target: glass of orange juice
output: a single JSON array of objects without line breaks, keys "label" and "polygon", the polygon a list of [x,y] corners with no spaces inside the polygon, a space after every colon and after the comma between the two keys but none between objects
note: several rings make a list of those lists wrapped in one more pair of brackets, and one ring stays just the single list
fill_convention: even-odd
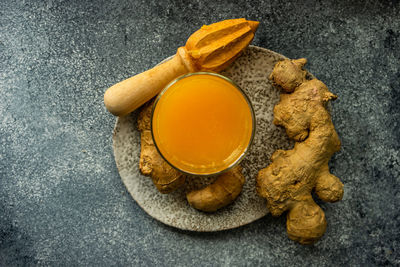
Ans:
[{"label": "glass of orange juice", "polygon": [[156,99],[153,107],[151,119],[151,131],[156,148],[164,159],[172,166],[182,172],[192,175],[215,175],[230,169],[241,161],[251,145],[255,131],[255,116],[251,103],[245,93],[230,79],[219,74],[208,72],[197,72],[181,76],[166,86]]}]

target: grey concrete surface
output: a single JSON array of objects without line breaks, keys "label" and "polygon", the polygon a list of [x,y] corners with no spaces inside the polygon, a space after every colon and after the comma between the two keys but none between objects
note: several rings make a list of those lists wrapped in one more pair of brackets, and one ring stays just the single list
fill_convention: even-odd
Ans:
[{"label": "grey concrete surface", "polygon": [[[152,0],[140,1],[23,1],[1,0],[0,8],[0,266],[44,266],[191,266],[268,266],[302,265],[306,266],[339,265],[379,266],[400,264],[400,66],[400,1],[156,1]],[[331,171],[343,181],[345,188],[343,201],[333,204],[321,203],[328,221],[328,229],[323,238],[314,246],[304,247],[289,240],[286,235],[285,218],[266,217],[254,223],[235,230],[216,233],[195,233],[176,230],[153,220],[131,199],[119,177],[112,154],[111,134],[115,119],[103,106],[103,94],[107,87],[133,74],[146,70],[176,51],[191,33],[204,24],[239,16],[261,22],[253,44],[273,50],[292,58],[305,57],[309,59],[308,69],[340,97],[333,104],[333,119],[344,146],[330,161]]]}]

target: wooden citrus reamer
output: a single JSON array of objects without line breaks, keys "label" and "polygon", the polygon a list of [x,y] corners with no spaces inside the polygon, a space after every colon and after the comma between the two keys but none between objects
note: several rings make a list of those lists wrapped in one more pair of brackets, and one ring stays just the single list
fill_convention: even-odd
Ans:
[{"label": "wooden citrus reamer", "polygon": [[241,51],[247,47],[254,37],[255,32],[258,26],[259,22],[246,20],[242,18],[223,21],[209,25],[205,25],[189,37],[185,46],[178,48],[176,55],[171,59],[151,69],[127,79],[112,86],[105,92],[104,101],[106,108],[113,114],[117,116],[123,116],[133,111],[159,93],[170,81],[179,76],[191,72],[200,71],[221,71],[234,61],[240,55]]}]

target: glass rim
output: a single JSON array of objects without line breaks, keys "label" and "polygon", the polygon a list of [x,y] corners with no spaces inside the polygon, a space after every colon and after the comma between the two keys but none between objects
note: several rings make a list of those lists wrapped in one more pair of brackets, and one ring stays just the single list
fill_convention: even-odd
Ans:
[{"label": "glass rim", "polygon": [[[234,81],[229,78],[218,73],[205,71],[201,71],[199,72],[195,72],[182,75],[176,78],[166,85],[163,89],[158,95],[155,100],[152,107],[150,121],[150,129],[153,142],[158,152],[162,158],[164,160],[172,167],[177,170],[187,175],[196,176],[202,176],[204,177],[218,175],[226,172],[230,170],[239,164],[244,158],[248,153],[252,144],[255,135],[256,127],[256,119],[254,109],[252,104],[248,96]],[[179,168],[166,159],[160,150],[154,137],[153,126],[153,122],[154,112],[158,102],[167,90],[173,85],[179,81],[185,78],[189,77],[194,75],[210,75],[218,77],[223,79],[233,85],[242,95],[246,101],[250,110],[252,121],[252,127],[251,136],[249,141],[246,147],[237,159],[234,161],[227,167],[222,170],[216,172],[204,173],[196,173],[183,170]]]}]

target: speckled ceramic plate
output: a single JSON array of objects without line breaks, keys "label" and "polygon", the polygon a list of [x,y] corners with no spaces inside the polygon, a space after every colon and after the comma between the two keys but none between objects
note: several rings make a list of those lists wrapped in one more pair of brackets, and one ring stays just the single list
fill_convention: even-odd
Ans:
[{"label": "speckled ceramic plate", "polygon": [[[276,149],[289,149],[293,144],[287,137],[284,130],[273,125],[273,107],[279,100],[279,93],[267,78],[271,72],[275,63],[284,58],[284,56],[260,47],[250,46],[229,68],[221,73],[237,83],[248,95],[253,105],[256,116],[256,134],[249,153],[241,163],[246,180],[243,190],[234,203],[214,213],[206,213],[195,210],[186,201],[185,192],[194,187],[198,187],[198,181],[188,180],[185,186],[170,194],[162,194],[157,191],[150,178],[142,175],[139,170],[140,142],[140,134],[136,127],[137,111],[126,117],[117,119],[113,136],[113,146],[116,163],[122,180],[133,198],[149,215],[166,224],[180,229],[196,231],[216,231],[234,228],[250,223],[262,217],[268,213],[264,199],[258,196],[255,189],[257,171],[267,166],[270,162],[269,158]],[[212,182],[208,178],[203,180],[203,185]]]}]

